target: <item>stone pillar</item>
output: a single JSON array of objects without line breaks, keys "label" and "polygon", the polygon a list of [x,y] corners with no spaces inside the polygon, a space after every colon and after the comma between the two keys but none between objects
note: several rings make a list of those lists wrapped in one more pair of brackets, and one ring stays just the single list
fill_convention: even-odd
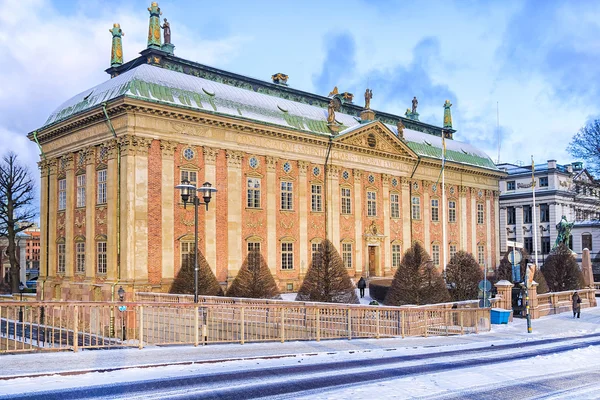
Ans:
[{"label": "stone pillar", "polygon": [[74,158],[72,154],[68,154],[65,158],[66,190],[65,228],[65,277],[72,277],[75,271],[74,233],[74,227],[73,223],[74,219],[75,197],[75,191]]},{"label": "stone pillar", "polygon": [[[216,200],[218,197],[218,193],[211,202],[207,211],[205,211],[205,257],[213,272],[217,277],[217,254],[216,237],[217,233],[216,216],[216,208],[217,210]],[[215,187],[217,186],[216,175],[216,160],[219,150],[205,146],[203,149],[204,159],[204,165],[205,173],[204,177],[205,181],[210,182]],[[239,200],[243,203],[243,198]]]},{"label": "stone pillar", "polygon": [[176,142],[160,140],[162,181],[161,182],[161,214],[162,218],[161,223],[161,277],[163,283],[168,283],[174,279],[174,265],[175,259],[174,248],[175,240],[174,236],[175,220],[175,186],[181,183],[175,181],[174,152],[177,146]]},{"label": "stone pillar", "polygon": [[85,261],[86,269],[86,279],[92,280],[97,274],[96,259],[96,242],[95,238],[96,198],[96,186],[95,149],[92,147],[87,149],[85,156],[86,182],[86,208],[85,225],[86,247]]},{"label": "stone pillar", "polygon": [[499,308],[507,310],[512,310],[512,289],[514,286],[512,283],[506,280],[500,280],[494,285],[497,289],[495,308]]},{"label": "stone pillar", "polygon": [[486,219],[485,217],[486,225],[486,265],[485,269],[486,273],[493,266],[492,261],[492,228],[495,227],[495,224],[491,217],[492,216],[491,209],[491,202],[490,198],[492,194],[492,190],[486,190],[485,193],[486,194],[485,207]]},{"label": "stone pillar", "polygon": [[590,253],[589,249],[585,248],[582,254],[582,262],[581,266],[583,275],[584,283],[584,288],[595,288],[594,283],[592,267]]},{"label": "stone pillar", "polygon": [[429,191],[428,190],[431,184],[432,183],[423,181],[423,203],[422,208],[423,220],[424,242],[423,244],[428,254],[431,255],[432,251],[431,244],[431,237],[430,233],[431,225],[431,219],[430,212],[431,208]]},{"label": "stone pillar", "polygon": [[227,159],[228,195],[227,208],[228,206],[228,224],[227,229],[228,251],[228,283],[230,283],[235,277],[242,264],[243,259],[242,246],[242,208],[243,202],[242,187],[242,174],[241,163],[244,155],[241,152],[228,150],[226,154]]},{"label": "stone pillar", "polygon": [[108,148],[107,167],[107,182],[106,186],[107,194],[107,211],[106,218],[107,240],[107,281],[114,281],[120,278],[119,270],[120,266],[120,259],[118,253],[118,235],[119,227],[117,223],[117,214],[121,212],[118,208],[119,172],[118,164],[119,152],[119,143],[115,140],[111,140],[104,145]]},{"label": "stone pillar", "polygon": [[339,194],[340,190],[339,183],[339,166],[329,166],[328,171],[328,180],[329,188],[327,194],[327,206],[329,209],[328,213],[329,223],[329,238],[341,254],[340,231],[340,196]]},{"label": "stone pillar", "polygon": [[136,152],[135,159],[135,179],[134,183],[135,189],[135,227],[134,238],[135,236],[134,263],[134,280],[138,283],[148,283],[148,199],[149,195],[148,190],[148,155],[152,140],[147,138],[138,137],[134,136]]},{"label": "stone pillar", "polygon": [[266,206],[267,216],[267,263],[273,277],[277,277],[277,221],[277,211],[279,208],[277,204],[279,190],[278,189],[276,172],[277,158],[270,156],[266,156],[266,167],[267,171],[266,176],[266,194],[267,202]]},{"label": "stone pillar", "polygon": [[[298,189],[299,203],[299,236],[300,234],[299,243],[300,249],[299,253],[300,257],[300,278],[302,281],[308,268],[308,209],[307,186],[307,176],[308,162],[304,161],[298,161],[299,179]],[[276,248],[273,252],[276,258]],[[276,259],[275,261],[275,267],[277,266]],[[275,241],[274,246],[278,245]]]},{"label": "stone pillar", "polygon": [[390,215],[390,191],[389,189],[390,175],[386,174],[382,174],[382,183],[383,211],[383,227],[385,239],[384,244],[384,271],[383,275],[387,276],[391,275],[391,243],[390,238],[391,238]]},{"label": "stone pillar", "polygon": [[401,183],[402,187],[401,192],[402,212],[403,240],[403,252],[407,251],[410,247],[412,243],[411,230],[410,228],[412,223],[411,215],[411,211],[412,207],[410,195],[410,180],[407,178],[402,178]]},{"label": "stone pillar", "polygon": [[136,222],[135,218],[136,198],[136,176],[135,149],[134,138],[130,135],[126,135],[118,138],[121,151],[120,176],[120,270],[120,280],[131,282],[135,276],[135,251],[136,239],[135,230]]},{"label": "stone pillar", "polygon": [[523,206],[518,204],[515,208],[516,217],[515,232],[516,241],[520,243],[524,243],[523,240]]},{"label": "stone pillar", "polygon": [[[48,231],[49,227],[46,222],[49,215],[48,201],[49,199],[48,193],[49,185],[49,161],[41,161],[39,164],[41,178],[40,183],[40,253],[39,276],[40,281],[47,279],[46,270],[46,265],[48,258],[47,250],[48,242]],[[52,274],[48,270],[49,276]],[[40,299],[38,295],[38,300]]]},{"label": "stone pillar", "polygon": [[354,209],[353,207],[355,222],[355,248],[356,272],[358,276],[363,270],[363,265],[364,261],[363,254],[363,250],[362,213],[362,195],[363,191],[361,182],[362,174],[361,170],[353,169],[354,185]]}]

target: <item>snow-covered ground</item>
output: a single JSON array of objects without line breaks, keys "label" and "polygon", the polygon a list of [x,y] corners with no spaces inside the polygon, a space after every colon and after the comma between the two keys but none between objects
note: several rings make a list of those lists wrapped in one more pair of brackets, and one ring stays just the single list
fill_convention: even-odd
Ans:
[{"label": "snow-covered ground", "polygon": [[[533,333],[527,333],[525,320],[516,319],[509,325],[493,325],[491,332],[454,337],[405,338],[300,342],[215,345],[203,347],[178,347],[99,351],[84,351],[77,353],[55,353],[0,356],[0,377],[23,376],[19,378],[0,381],[0,395],[12,395],[37,391],[76,387],[84,387],[102,384],[241,371],[248,371],[277,367],[318,364],[339,361],[355,363],[351,371],[358,376],[370,370],[361,366],[366,360],[481,348],[506,344],[525,343],[548,338],[571,338],[560,344],[574,344],[589,341],[581,336],[600,333],[600,308],[584,309],[580,319],[573,319],[569,312],[532,321]],[[501,385],[529,385],[544,379],[566,377],[572,374],[583,377],[600,370],[600,346],[587,345],[583,348],[520,360],[512,360],[435,373],[419,374],[319,391],[315,393],[303,394],[298,398],[348,399],[378,398],[433,398],[459,394],[480,389],[497,388]],[[583,387],[556,394],[551,398],[600,398],[600,379]],[[111,368],[126,368],[114,371],[85,373],[77,375],[52,374],[59,371],[100,370]],[[454,363],[471,359],[461,353],[434,360]],[[520,353],[520,349],[507,349],[486,357],[495,357]],[[403,361],[401,366],[422,365],[428,361]],[[37,377],[23,377],[32,374],[51,374]],[[549,343],[541,347],[548,348],[559,345]],[[321,374],[330,376],[337,371],[328,371]],[[156,367],[149,367],[154,364],[175,364]],[[280,378],[273,376],[273,382]]]},{"label": "snow-covered ground", "polygon": [[[360,300],[360,304],[364,304],[368,305],[373,299],[370,297],[369,290],[367,287],[365,290],[365,294],[363,298],[360,298],[359,290],[355,289],[357,296]],[[281,296],[283,300],[288,301],[295,301],[295,299],[297,295],[297,293],[283,293]]]}]

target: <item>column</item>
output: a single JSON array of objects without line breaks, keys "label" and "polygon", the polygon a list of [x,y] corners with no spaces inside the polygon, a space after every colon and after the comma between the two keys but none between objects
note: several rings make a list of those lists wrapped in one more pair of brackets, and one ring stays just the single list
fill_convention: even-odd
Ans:
[{"label": "column", "polygon": [[341,254],[340,221],[340,198],[339,175],[339,166],[329,166],[328,170],[329,178],[329,184],[330,188],[327,194],[328,199],[327,200],[329,211],[328,213],[330,232],[329,231],[330,239]]},{"label": "column", "polygon": [[485,202],[486,224],[486,270],[492,267],[492,237],[491,233],[493,222],[491,219],[491,202],[490,198],[492,194],[492,190],[485,190],[486,198]]},{"label": "column", "polygon": [[430,210],[430,197],[428,189],[432,183],[423,181],[422,188],[423,186],[423,219],[424,241],[424,245],[427,253],[431,255],[431,242],[430,227],[431,223]]},{"label": "column", "polygon": [[277,182],[276,171],[277,157],[267,156],[266,159],[267,174],[266,179],[266,192],[267,202],[266,206],[267,216],[267,262],[272,275],[276,278],[277,270],[277,222],[276,220],[278,207],[277,206],[277,195],[279,192]]},{"label": "column", "polygon": [[[218,193],[211,202],[208,209],[205,213],[205,257],[216,277],[217,259],[217,254],[216,237],[217,233],[216,216],[216,200],[219,196]],[[204,146],[203,151],[204,157],[205,181],[209,182],[215,187],[217,186],[216,175],[216,158],[220,150]],[[227,201],[228,200],[222,197],[223,201]]]},{"label": "column", "polygon": [[390,175],[386,174],[382,174],[382,179],[383,215],[383,227],[385,239],[384,240],[384,276],[387,276],[391,274],[391,245],[390,208],[390,193],[389,189]]},{"label": "column", "polygon": [[476,201],[477,189],[475,188],[470,188],[471,202],[471,216],[470,214],[471,222],[471,241],[472,239],[471,253],[477,256],[477,238],[476,234],[477,220],[477,205]]},{"label": "column", "polygon": [[148,201],[149,197],[148,186],[148,153],[153,139],[133,136],[136,151],[135,160],[135,222],[134,277],[134,281],[148,283]]},{"label": "column", "polygon": [[[499,215],[499,199],[500,191],[493,191],[493,196],[495,215],[493,232],[497,232],[494,236],[496,244],[495,249],[496,249],[494,257],[496,261],[496,265],[499,265],[500,259],[501,261],[500,242],[501,238],[498,232],[500,232]],[[506,237],[503,242],[506,244]],[[503,232],[506,234],[506,231]]]},{"label": "column", "polygon": [[361,170],[353,169],[354,185],[354,203],[353,207],[355,222],[355,249],[356,271],[358,273],[363,271],[363,265],[364,261],[363,254],[362,209],[362,186],[361,182],[362,174]]},{"label": "column", "polygon": [[403,250],[404,252],[410,248],[412,242],[411,231],[411,226],[412,222],[411,217],[411,210],[410,185],[410,181],[406,178],[402,178],[401,181],[402,188],[401,199],[403,233]]},{"label": "column", "polygon": [[85,220],[86,252],[85,256],[86,274],[86,278],[91,280],[95,276],[97,271],[96,262],[96,242],[95,238],[96,198],[96,170],[95,165],[96,153],[94,147],[90,147],[85,151],[86,187],[86,213]]},{"label": "column", "polygon": [[228,194],[227,206],[228,208],[228,224],[227,228],[228,252],[228,280],[233,280],[237,274],[243,260],[242,245],[242,206],[243,202],[242,189],[242,175],[241,164],[243,157],[242,152],[228,150],[226,154],[227,160]]},{"label": "column", "polygon": [[66,192],[65,228],[65,277],[72,277],[75,271],[74,235],[74,228],[73,223],[74,219],[75,197],[75,190],[74,159],[72,154],[70,154],[65,156]]},{"label": "column", "polygon": [[468,238],[467,211],[467,200],[466,196],[468,188],[464,186],[459,186],[459,208],[458,212],[460,225],[460,240],[459,249],[464,251],[468,251],[468,243],[467,236]]},{"label": "column", "polygon": [[126,281],[132,281],[135,277],[135,247],[136,243],[135,228],[136,222],[135,218],[136,196],[136,190],[135,183],[136,175],[135,152],[135,147],[132,135],[126,135],[118,138],[121,153],[120,170],[120,253],[120,279]]},{"label": "column", "polygon": [[[500,244],[502,252],[506,252],[507,248],[506,241],[508,240],[507,229],[508,224],[507,223],[507,206],[502,206],[499,210],[500,214],[499,215]],[[495,204],[498,205],[498,202],[496,198]]]},{"label": "column", "polygon": [[524,243],[523,238],[523,206],[521,205],[516,205],[515,208],[516,217],[515,232],[516,241],[522,244]]},{"label": "column", "polygon": [[[298,161],[299,179],[298,187],[299,205],[299,231],[300,239],[299,237],[300,255],[300,278],[303,279],[308,267],[308,209],[307,186],[307,174],[308,162],[302,161]],[[275,256],[276,258],[276,251],[274,251]]]},{"label": "column", "polygon": [[[56,242],[57,218],[57,170],[58,166],[56,158],[49,161],[50,170],[49,189],[50,196],[48,204],[48,210],[50,217],[48,220],[48,269],[49,276],[56,276],[57,262],[57,246]],[[45,220],[40,222],[44,224]],[[45,252],[45,248],[41,250]]]},{"label": "column", "polygon": [[161,213],[162,217],[161,226],[161,264],[162,268],[161,273],[162,281],[167,282],[174,279],[174,264],[175,260],[174,247],[175,237],[174,239],[175,216],[174,208],[175,206],[175,189],[173,188],[181,182],[175,183],[175,176],[174,153],[177,146],[176,142],[160,140],[162,180],[161,181]]},{"label": "column", "polygon": [[[46,265],[48,258],[47,250],[48,242],[48,232],[49,227],[46,222],[49,215],[48,201],[49,199],[48,193],[49,185],[49,161],[41,161],[39,164],[41,178],[40,185],[40,255],[39,274],[40,280],[45,280],[46,276]],[[48,276],[55,275],[50,271],[48,271]]]},{"label": "column", "polygon": [[119,270],[120,266],[118,234],[120,228],[118,224],[118,215],[120,211],[118,207],[119,175],[119,143],[115,140],[111,140],[104,145],[108,148],[107,167],[107,183],[106,187],[107,193],[107,212],[106,216],[107,242],[107,281],[114,281],[120,278]]}]

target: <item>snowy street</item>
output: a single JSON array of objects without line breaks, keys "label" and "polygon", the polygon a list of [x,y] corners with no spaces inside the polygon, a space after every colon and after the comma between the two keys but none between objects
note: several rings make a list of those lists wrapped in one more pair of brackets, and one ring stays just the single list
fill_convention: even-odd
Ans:
[{"label": "snowy street", "polygon": [[194,348],[188,347],[149,348],[142,350],[85,351],[77,353],[55,353],[1,356],[0,364],[3,383],[0,387],[0,398],[158,398],[320,398],[328,399],[397,398],[580,398],[599,398],[600,378],[600,308],[585,309],[581,319],[573,319],[570,312],[533,321],[533,334],[527,334],[525,320],[516,320],[510,325],[494,325],[491,332],[467,336],[366,340],[218,345]]}]

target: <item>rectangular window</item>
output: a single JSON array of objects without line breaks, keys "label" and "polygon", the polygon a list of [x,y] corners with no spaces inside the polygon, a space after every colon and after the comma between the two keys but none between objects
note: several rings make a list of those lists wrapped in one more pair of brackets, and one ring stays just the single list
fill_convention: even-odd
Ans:
[{"label": "rectangular window", "polygon": [[191,266],[194,264],[195,256],[195,251],[194,242],[181,242],[180,244],[181,266]]},{"label": "rectangular window", "polygon": [[551,250],[550,236],[543,236],[541,239],[541,246],[542,254],[549,254]]},{"label": "rectangular window", "polygon": [[532,207],[529,205],[524,205],[523,208],[523,223],[527,223],[526,224],[532,223]]},{"label": "rectangular window", "polygon": [[477,206],[477,223],[479,224],[483,224],[484,222],[484,206],[482,203],[478,203]]},{"label": "rectangular window", "polygon": [[485,263],[485,246],[483,245],[478,245],[478,261],[480,265],[484,265]]},{"label": "rectangular window", "polygon": [[281,263],[282,267],[280,268],[287,270],[293,269],[293,243],[281,243]]},{"label": "rectangular window", "polygon": [[434,222],[439,221],[439,200],[437,199],[432,199],[431,202],[431,220],[434,221]]},{"label": "rectangular window", "polygon": [[292,182],[288,182],[282,181],[281,184],[281,210],[293,210],[293,186]]},{"label": "rectangular window", "polygon": [[346,268],[352,268],[352,244],[350,243],[342,243],[342,255],[343,263]]},{"label": "rectangular window", "polygon": [[516,186],[515,181],[508,181],[507,184],[507,191],[512,191],[516,190]]},{"label": "rectangular window", "polygon": [[398,218],[400,217],[399,208],[399,195],[396,193],[391,193],[390,196],[391,214],[391,218]]},{"label": "rectangular window", "polygon": [[107,272],[107,243],[105,242],[97,242],[97,270],[98,274],[106,274]]},{"label": "rectangular window", "polygon": [[86,176],[85,174],[81,174],[76,177],[76,183],[77,187],[76,194],[76,207],[85,207],[86,197]]},{"label": "rectangular window", "polygon": [[344,214],[350,214],[351,212],[351,192],[350,188],[341,188],[341,213]]},{"label": "rectangular window", "polygon": [[412,197],[412,214],[411,212],[412,219],[416,220],[420,219],[420,198],[416,196],[414,197]]},{"label": "rectangular window", "polygon": [[311,244],[312,256],[312,264],[317,267],[320,263],[321,257],[321,253],[322,245],[319,243],[313,243]]},{"label": "rectangular window", "polygon": [[64,243],[59,243],[57,246],[58,261],[57,268],[57,273],[62,274],[64,274],[66,269],[66,261],[65,256],[66,248]]},{"label": "rectangular window", "polygon": [[586,248],[592,251],[592,235],[588,233],[584,234],[582,234],[582,250]]},{"label": "rectangular window", "polygon": [[549,222],[550,220],[550,214],[549,205],[547,204],[540,204],[540,222]]},{"label": "rectangular window", "polygon": [[186,181],[187,181],[192,185],[197,186],[197,171],[181,170],[181,182]]},{"label": "rectangular window", "polygon": [[524,247],[530,255],[531,254],[533,253],[533,238],[531,237],[525,237],[523,238],[524,242]]},{"label": "rectangular window", "polygon": [[85,273],[85,242],[76,242],[76,273]]},{"label": "rectangular window", "polygon": [[260,242],[248,242],[247,244],[247,248],[248,252],[256,251],[260,252]]},{"label": "rectangular window", "polygon": [[260,192],[261,180],[258,178],[247,178],[247,208],[260,208]]},{"label": "rectangular window", "polygon": [[516,224],[516,211],[515,207],[507,207],[507,223],[508,225],[512,225]]},{"label": "rectangular window", "polygon": [[451,260],[457,252],[457,246],[453,244],[452,243],[449,247],[449,254]]},{"label": "rectangular window", "polygon": [[66,179],[60,179],[62,180],[58,180],[58,210],[65,210],[66,208]]},{"label": "rectangular window", "polygon": [[97,204],[106,204],[107,200],[107,170],[105,169],[97,172]]},{"label": "rectangular window", "polygon": [[377,215],[376,206],[376,192],[371,191],[367,191],[367,216],[370,217],[374,217]]},{"label": "rectangular window", "polygon": [[448,204],[448,221],[451,222],[456,222],[456,202],[454,201],[449,201]]},{"label": "rectangular window", "polygon": [[440,264],[440,246],[436,244],[432,245],[432,260],[434,265],[439,266]]},{"label": "rectangular window", "polygon": [[399,244],[392,244],[392,266],[393,268],[397,268],[400,266],[402,253],[401,252],[401,245]]},{"label": "rectangular window", "polygon": [[311,210],[314,212],[321,212],[322,210],[322,186],[320,185],[311,185]]},{"label": "rectangular window", "polygon": [[548,177],[540,177],[539,180],[539,186],[542,187],[548,187]]}]

